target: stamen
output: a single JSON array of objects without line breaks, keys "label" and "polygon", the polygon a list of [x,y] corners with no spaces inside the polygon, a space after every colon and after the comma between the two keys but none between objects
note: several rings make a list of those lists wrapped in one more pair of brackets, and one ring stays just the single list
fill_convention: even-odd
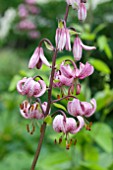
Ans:
[{"label": "stamen", "polygon": [[57,140],[55,138],[54,143],[57,144]]},{"label": "stamen", "polygon": [[62,135],[59,139],[59,144],[63,143],[62,142]]},{"label": "stamen", "polygon": [[28,134],[30,131],[29,124],[27,124],[26,127]]},{"label": "stamen", "polygon": [[24,104],[20,104],[20,109],[23,110],[24,106]]}]

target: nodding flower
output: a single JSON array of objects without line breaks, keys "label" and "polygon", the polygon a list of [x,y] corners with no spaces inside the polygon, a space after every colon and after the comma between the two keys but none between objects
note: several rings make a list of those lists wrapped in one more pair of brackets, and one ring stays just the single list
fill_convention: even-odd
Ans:
[{"label": "nodding flower", "polygon": [[91,99],[90,103],[88,102],[82,102],[78,99],[73,99],[73,100],[68,102],[67,108],[70,115],[75,116],[73,117],[80,116],[89,117],[93,115],[96,110],[96,103],[95,99]]},{"label": "nodding flower", "polygon": [[58,71],[56,71],[54,76],[53,87],[58,87],[67,86],[71,86],[73,82],[73,77],[71,78],[69,78],[63,75],[60,70]]},{"label": "nodding flower", "polygon": [[83,79],[89,76],[93,73],[94,69],[94,68],[91,64],[90,65],[87,61],[86,64],[84,64],[80,62],[80,65],[79,70],[76,65],[72,60],[73,68],[74,66],[73,70],[69,64],[65,65],[65,61],[63,61],[60,66],[61,73],[66,77],[69,79],[73,79],[71,78],[75,79],[76,78]]},{"label": "nodding flower", "polygon": [[64,135],[62,136],[61,136],[59,140],[59,145],[62,141],[62,137],[65,136],[66,142],[66,149],[70,149],[69,148],[72,142],[72,139],[69,139],[69,133],[71,134],[75,134],[81,130],[85,124],[84,120],[81,116],[77,116],[78,121],[77,121],[73,118],[66,118],[66,115],[64,118],[64,115],[58,115],[54,118],[53,123],[53,127],[54,131],[59,132],[57,133],[61,133]]},{"label": "nodding flower", "polygon": [[55,39],[57,48],[60,52],[61,51],[64,49],[64,46],[66,50],[71,51],[71,50],[70,35],[69,30],[70,29],[66,28],[66,24],[64,20],[60,21],[59,22],[59,27],[57,28],[56,33]]},{"label": "nodding flower", "polygon": [[25,77],[17,83],[17,91],[22,95],[27,95],[28,97],[32,97],[32,96],[36,97],[36,98],[41,96],[45,93],[46,89],[46,85],[44,81],[42,80],[35,81],[32,77],[28,78]]},{"label": "nodding flower", "polygon": [[73,48],[73,53],[75,61],[79,61],[81,59],[82,55],[82,49],[89,50],[94,50],[97,48],[94,46],[90,46],[84,45],[79,37],[77,36],[74,41]]},{"label": "nodding flower", "polygon": [[64,118],[64,116],[62,115],[58,115],[54,118],[53,123],[53,129],[57,132],[59,133],[64,132],[62,133],[67,134],[69,133],[74,134],[80,131],[81,129],[84,125],[84,120],[81,116],[77,116],[78,122],[77,124],[77,121],[73,118]]},{"label": "nodding flower", "polygon": [[[20,103],[20,112],[23,117],[27,119],[43,119],[45,117],[39,105],[39,103],[35,102],[34,104],[30,104],[26,99],[21,105]],[[46,111],[47,103],[48,102],[44,102],[42,105],[42,108],[44,112]]]},{"label": "nodding flower", "polygon": [[87,15],[87,11],[86,7],[84,3],[80,3],[78,10],[78,18],[80,21],[84,21],[86,19]]},{"label": "nodding flower", "polygon": [[28,65],[28,69],[29,67],[31,69],[35,67],[39,69],[43,66],[41,65],[44,64],[48,66],[49,68],[50,66],[50,65],[48,61],[44,55],[43,48],[41,47],[37,47],[34,52],[33,55],[32,55]]}]

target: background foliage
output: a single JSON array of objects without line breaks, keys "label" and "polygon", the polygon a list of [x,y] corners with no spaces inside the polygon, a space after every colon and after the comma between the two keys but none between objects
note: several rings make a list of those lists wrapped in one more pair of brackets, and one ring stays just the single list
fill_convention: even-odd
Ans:
[{"label": "background foliage", "polygon": [[[113,17],[113,0],[99,3],[95,6],[94,2],[90,0],[88,4],[89,11],[87,20],[85,23],[81,23],[77,20],[75,11],[71,10],[68,21],[68,26],[75,26],[78,31],[82,32],[81,37],[85,43],[96,46],[97,50],[92,53],[84,52],[82,60],[84,63],[87,59],[95,68],[95,73],[89,78],[82,82],[82,94],[78,96],[82,100],[88,100],[93,96],[97,101],[97,110],[90,120],[94,122],[92,128],[91,132],[87,131],[84,129],[74,137],[77,141],[76,146],[71,147],[68,152],[65,148],[65,143],[58,145],[54,145],[54,139],[60,136],[52,130],[51,126],[48,126],[43,146],[37,167],[40,170],[82,170],[113,170],[113,94],[113,81],[112,77],[113,67]],[[18,20],[17,10],[18,6],[22,0],[14,0],[8,1],[1,0],[0,13],[1,22],[7,10],[13,9],[15,17],[11,23],[6,22],[5,27],[9,28],[4,37],[0,36],[0,169],[4,170],[8,169],[9,170],[28,170],[31,164],[36,147],[39,135],[39,129],[38,125],[35,132],[33,135],[29,135],[26,130],[26,124],[31,124],[29,120],[24,120],[19,113],[19,105],[25,98],[19,95],[16,91],[15,87],[18,80],[22,77],[35,75],[37,71],[28,70],[27,65],[29,58],[37,45],[39,40],[44,37],[49,38],[54,45],[54,40],[55,30],[57,26],[57,19],[63,17],[64,13],[65,5],[64,1],[46,1],[46,3],[36,3],[40,9],[40,13],[37,17],[36,23],[40,32],[41,37],[35,40],[31,39],[22,33],[18,33],[15,25],[17,24]],[[38,74],[42,74],[45,81],[48,83],[48,77],[49,73],[47,68],[44,66],[42,71],[38,71]],[[72,57],[72,53],[63,53],[59,54],[57,63],[61,62],[63,58]],[[51,61],[51,55],[45,48],[45,53],[49,61]],[[66,102],[64,101],[62,103],[66,108]],[[56,97],[56,93],[54,90],[53,97]],[[43,100],[47,97],[44,95],[42,99]],[[0,24],[0,32],[1,30],[2,24]]]}]

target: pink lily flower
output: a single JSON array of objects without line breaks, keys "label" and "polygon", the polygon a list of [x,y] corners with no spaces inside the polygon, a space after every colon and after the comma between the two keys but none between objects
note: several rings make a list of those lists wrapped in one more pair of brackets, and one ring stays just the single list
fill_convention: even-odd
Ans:
[{"label": "pink lily flower", "polygon": [[[44,118],[44,114],[43,114],[41,109],[39,105],[39,103],[35,102],[37,103],[31,104],[26,100],[21,104],[20,105],[20,112],[23,117],[27,119],[43,119]],[[44,112],[46,111],[47,103],[48,102],[44,102],[42,105],[42,108]]]},{"label": "pink lily flower", "polygon": [[67,135],[68,133],[75,134],[81,130],[81,129],[84,125],[84,120],[81,116],[77,116],[77,118],[79,123],[77,126],[77,123],[75,119],[73,118],[64,118],[64,116],[60,115],[58,115],[54,118],[53,123],[53,128],[56,132],[60,133],[62,132]]},{"label": "pink lily flower", "polygon": [[77,36],[74,41],[73,50],[74,59],[77,61],[79,61],[81,59],[82,55],[82,49],[89,50],[94,50],[97,48],[94,46],[90,46],[84,45],[79,37]]},{"label": "pink lily flower", "polygon": [[78,69],[76,69],[76,78],[83,79],[91,75],[94,71],[94,67],[90,64],[87,62],[85,63],[87,64],[84,64],[80,62],[80,68]]},{"label": "pink lily flower", "polygon": [[74,99],[71,101],[69,101],[67,107],[69,114],[75,117],[78,116],[82,116],[89,117],[93,115],[96,110],[96,103],[95,99],[91,99],[90,103],[86,102],[82,102],[78,99]]},{"label": "pink lily flower", "polygon": [[41,96],[45,93],[46,89],[46,85],[44,81],[42,80],[35,81],[33,78],[27,78],[25,77],[17,83],[17,91],[22,95],[27,95],[28,97],[32,97],[32,96],[36,97],[36,98]]},{"label": "pink lily flower", "polygon": [[80,62],[80,68],[78,69],[75,63],[72,61],[74,68],[72,71],[72,67],[71,69],[70,65],[66,64],[68,65],[64,65],[64,63],[63,61],[60,67],[61,73],[66,77],[69,79],[71,78],[72,80],[72,78],[75,79],[76,78],[83,79],[89,76],[93,73],[94,69],[94,68],[91,64],[90,65],[87,61],[86,64],[84,64]]},{"label": "pink lily flower", "polygon": [[45,56],[44,55],[43,48],[41,47],[37,47],[34,52],[33,55],[32,55],[28,65],[29,68],[31,69],[35,67],[38,67],[36,68],[40,69],[43,63],[48,66],[50,67],[50,65]]},{"label": "pink lily flower", "polygon": [[87,11],[86,7],[84,3],[80,3],[78,10],[78,18],[80,21],[84,21],[86,19],[87,15]]},{"label": "pink lily flower", "polygon": [[62,51],[64,48],[64,46],[66,50],[71,51],[70,37],[69,30],[70,29],[66,28],[66,24],[65,21],[59,21],[62,22],[62,27],[58,28],[57,28],[56,32],[55,41],[56,41],[56,45],[59,51]]},{"label": "pink lily flower", "polygon": [[58,87],[67,86],[71,86],[73,81],[73,78],[69,78],[64,76],[60,71],[56,71],[58,72],[55,72],[54,78],[53,87]]}]

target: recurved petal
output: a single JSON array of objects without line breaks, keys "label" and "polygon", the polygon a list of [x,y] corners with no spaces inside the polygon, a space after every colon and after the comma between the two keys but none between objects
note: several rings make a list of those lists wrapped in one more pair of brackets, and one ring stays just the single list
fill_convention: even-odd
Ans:
[{"label": "recurved petal", "polygon": [[81,115],[82,116],[84,114],[83,109],[81,106],[81,104],[79,100],[77,99],[73,99],[72,101],[68,102],[67,108],[69,113],[70,114],[72,114],[70,115],[77,117],[75,116]]},{"label": "recurved petal", "polygon": [[70,38],[70,34],[68,29],[66,29],[66,40],[65,49],[69,51],[71,51],[71,47]]},{"label": "recurved petal", "polygon": [[60,66],[61,73],[66,77],[68,78],[72,78],[73,76],[71,67],[68,65],[64,65],[64,62],[62,62],[62,64]]},{"label": "recurved petal", "polygon": [[74,41],[73,49],[73,53],[75,61],[79,61],[81,59],[82,55],[82,47],[80,43],[80,38],[78,37],[76,37]]},{"label": "recurved petal", "polygon": [[40,58],[44,64],[50,67],[50,65],[48,61],[44,55],[43,49],[44,48],[40,47],[40,55],[39,53],[40,57]]},{"label": "recurved petal", "polygon": [[78,121],[79,123],[78,127],[74,129],[71,133],[74,134],[78,132],[82,129],[85,124],[84,120],[81,116],[77,116]]},{"label": "recurved petal", "polygon": [[65,28],[62,28],[61,31],[61,33],[59,37],[58,43],[58,47],[59,51],[62,51],[64,49],[66,42],[66,35]]},{"label": "recurved petal", "polygon": [[29,97],[29,92],[32,86],[34,81],[33,78],[29,77],[31,78],[27,78],[23,86],[22,93],[22,95],[28,95]]},{"label": "recurved petal", "polygon": [[83,49],[88,50],[95,50],[97,48],[94,46],[88,46],[83,44],[81,40],[80,43]]},{"label": "recurved petal", "polygon": [[96,105],[96,101],[93,97],[93,99],[91,99],[91,108],[88,113],[85,114],[86,117],[89,117],[93,115],[96,110],[97,104]]},{"label": "recurved petal", "polygon": [[40,91],[35,92],[34,98],[35,97],[39,97],[43,95],[45,93],[46,89],[46,85],[44,81],[43,80],[39,80],[38,82],[40,85]]},{"label": "recurved petal", "polygon": [[78,18],[80,21],[84,21],[86,19],[87,15],[87,10],[84,3],[80,3],[78,11]]},{"label": "recurved petal", "polygon": [[70,118],[66,118],[66,132],[72,133],[73,135],[73,130],[74,132],[77,127],[77,124],[75,120],[76,119]]},{"label": "recurved petal", "polygon": [[28,68],[32,69],[33,68],[35,67],[39,60],[39,52],[40,48],[38,47],[37,47],[34,52],[30,59],[28,66]]},{"label": "recurved petal", "polygon": [[94,67],[90,64],[87,62],[85,65],[81,63],[80,64],[80,70],[78,76],[79,79],[83,79],[91,75],[94,71]]},{"label": "recurved petal", "polygon": [[71,86],[73,81],[73,76],[72,78],[68,78],[63,75],[60,75],[59,77],[61,84],[67,86]]},{"label": "recurved petal", "polygon": [[23,101],[22,105],[21,103],[20,105],[20,112],[23,117],[27,119],[29,119],[29,115],[28,111],[30,106],[29,102],[27,100]]},{"label": "recurved petal", "polygon": [[53,128],[56,132],[61,133],[59,132],[64,132],[65,134],[65,130],[63,120],[63,116],[62,115],[58,115],[54,118],[53,123]]},{"label": "recurved petal", "polygon": [[25,82],[27,79],[25,76],[22,80],[18,81],[17,86],[17,90],[21,95],[22,93],[23,86]]}]

